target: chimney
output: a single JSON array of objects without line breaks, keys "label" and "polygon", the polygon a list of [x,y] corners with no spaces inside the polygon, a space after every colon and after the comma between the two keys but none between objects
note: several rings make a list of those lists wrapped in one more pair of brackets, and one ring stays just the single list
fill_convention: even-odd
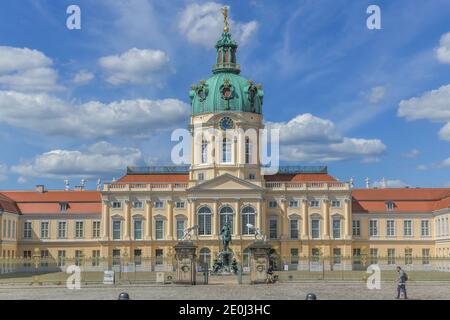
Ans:
[{"label": "chimney", "polygon": [[36,185],[36,189],[35,189],[37,193],[44,193],[45,191],[45,186],[43,185]]},{"label": "chimney", "polygon": [[370,179],[367,177],[366,176],[365,183],[366,189],[370,189]]}]

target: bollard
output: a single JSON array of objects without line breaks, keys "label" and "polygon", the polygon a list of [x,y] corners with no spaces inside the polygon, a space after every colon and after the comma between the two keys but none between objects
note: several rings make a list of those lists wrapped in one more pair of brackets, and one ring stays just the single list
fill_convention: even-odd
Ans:
[{"label": "bollard", "polygon": [[123,292],[119,294],[118,300],[130,300],[129,294],[125,292]]},{"label": "bollard", "polygon": [[316,295],[312,293],[308,293],[306,296],[306,300],[317,300],[317,299]]}]

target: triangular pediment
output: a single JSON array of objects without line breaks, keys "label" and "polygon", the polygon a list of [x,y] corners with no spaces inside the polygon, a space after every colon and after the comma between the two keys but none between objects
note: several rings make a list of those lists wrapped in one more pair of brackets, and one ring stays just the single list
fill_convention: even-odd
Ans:
[{"label": "triangular pediment", "polygon": [[220,176],[205,182],[189,189],[188,188],[188,192],[209,191],[234,190],[246,191],[244,190],[252,191],[262,191],[262,188],[254,184],[242,179],[236,177],[227,173]]}]

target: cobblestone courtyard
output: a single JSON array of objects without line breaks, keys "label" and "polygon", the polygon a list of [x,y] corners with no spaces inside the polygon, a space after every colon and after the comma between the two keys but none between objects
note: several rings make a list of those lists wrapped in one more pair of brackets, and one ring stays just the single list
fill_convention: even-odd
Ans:
[{"label": "cobblestone courtyard", "polygon": [[[383,283],[380,290],[368,290],[363,283],[352,283],[305,282],[301,283],[281,283],[270,285],[238,285],[230,284],[224,285],[218,284],[190,286],[162,285],[127,285],[111,287],[105,286],[85,286],[78,290],[70,290],[60,286],[49,287],[27,286],[0,286],[0,300],[42,299],[47,300],[59,299],[78,300],[100,300],[117,299],[120,292],[128,292],[131,299],[167,300],[174,299],[195,299],[232,300],[265,299],[270,300],[286,299],[291,300],[303,300],[308,292],[314,292],[319,299],[326,300],[333,299],[366,300],[395,299],[396,287],[394,283]],[[445,300],[450,299],[450,282],[436,283],[425,282],[408,284],[408,295],[411,300],[424,300],[428,299],[439,300]]]}]

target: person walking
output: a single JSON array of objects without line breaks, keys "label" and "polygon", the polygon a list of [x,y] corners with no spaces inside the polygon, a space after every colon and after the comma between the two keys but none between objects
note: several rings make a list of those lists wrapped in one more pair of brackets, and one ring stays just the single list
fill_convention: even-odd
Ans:
[{"label": "person walking", "polygon": [[408,279],[408,277],[405,271],[399,266],[397,266],[397,271],[399,275],[398,282],[397,291],[397,295],[396,299],[400,299],[400,296],[403,291],[403,295],[404,299],[408,299],[407,296],[406,286],[406,282]]}]

